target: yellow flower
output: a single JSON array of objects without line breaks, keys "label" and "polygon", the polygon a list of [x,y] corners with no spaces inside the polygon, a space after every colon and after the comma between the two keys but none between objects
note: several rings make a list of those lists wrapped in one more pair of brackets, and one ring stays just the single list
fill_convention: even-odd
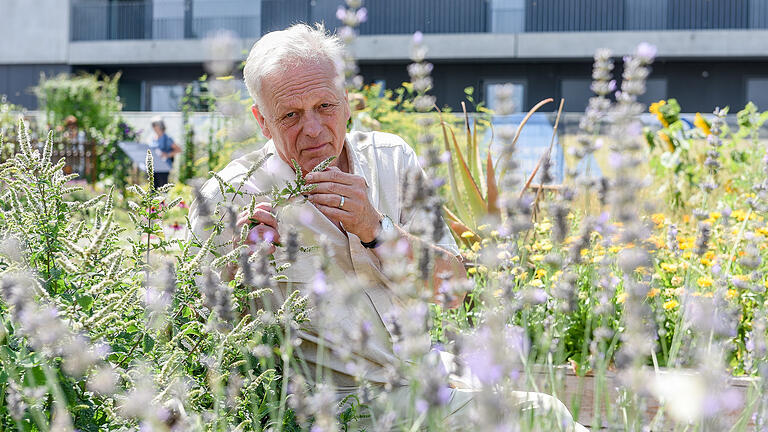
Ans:
[{"label": "yellow flower", "polygon": [[683,283],[683,277],[679,275],[676,275],[672,277],[671,282],[673,286],[677,286]]},{"label": "yellow flower", "polygon": [[649,112],[656,115],[661,124],[665,127],[669,126],[668,122],[665,120],[663,115],[660,110],[662,106],[666,105],[666,100],[661,100],[651,104],[649,108]]},{"label": "yellow flower", "polygon": [[709,218],[714,220],[718,220],[723,215],[719,212],[710,212],[709,214]]},{"label": "yellow flower", "polygon": [[490,226],[489,224],[485,224],[477,227],[478,231],[483,231],[487,230]]},{"label": "yellow flower", "polygon": [[736,298],[738,295],[738,291],[735,289],[728,289],[725,295],[726,299],[730,300]]},{"label": "yellow flower", "polygon": [[543,261],[544,257],[544,255],[540,254],[530,255],[530,259],[535,262],[539,262]]},{"label": "yellow flower", "polygon": [[651,215],[651,219],[656,225],[660,226],[664,224],[665,222],[665,215],[662,213],[656,213]]},{"label": "yellow flower", "polygon": [[476,267],[470,267],[467,271],[468,274],[473,275],[477,273],[477,271]]},{"label": "yellow flower", "polygon": [[652,298],[659,294],[660,293],[660,289],[656,288],[652,288],[647,294],[648,299],[649,298]]},{"label": "yellow flower", "polygon": [[677,271],[678,267],[676,264],[666,263],[661,263],[660,265],[661,269],[667,272],[673,273]]},{"label": "yellow flower", "polygon": [[734,218],[739,221],[743,221],[746,219],[747,215],[746,211],[738,209],[739,210],[734,210],[731,215]]},{"label": "yellow flower", "polygon": [[537,279],[539,279],[545,276],[546,275],[546,271],[547,270],[539,268],[541,269],[537,269],[534,276]]},{"label": "yellow flower", "polygon": [[756,228],[756,233],[764,236],[768,236],[768,227],[761,227],[757,229]]},{"label": "yellow flower", "polygon": [[628,296],[628,293],[624,292],[622,293],[621,293],[616,296],[616,302],[619,304],[624,304]]},{"label": "yellow flower", "polygon": [[476,242],[475,241],[471,247],[471,250],[475,252],[479,251],[481,248],[481,247],[480,243]]},{"label": "yellow flower", "polygon": [[468,230],[461,234],[461,237],[465,239],[473,238],[475,235],[474,233]]},{"label": "yellow flower", "polygon": [[695,116],[694,125],[700,129],[706,134],[704,135],[710,135],[711,133],[710,127],[706,120],[703,117],[698,111]]},{"label": "yellow flower", "polygon": [[663,308],[666,310],[670,310],[675,308],[680,305],[679,304],[678,301],[674,300],[675,299],[670,299],[670,300],[664,303],[663,304]]},{"label": "yellow flower", "polygon": [[701,263],[706,266],[712,266],[715,256],[715,255],[714,251],[707,251],[704,255],[700,260]]},{"label": "yellow flower", "polygon": [[670,152],[674,151],[674,146],[669,136],[665,133],[661,131],[656,132],[660,138],[667,144],[667,151],[671,151]]},{"label": "yellow flower", "polygon": [[544,285],[544,283],[539,279],[533,279],[529,284],[534,287],[538,288],[542,288]]},{"label": "yellow flower", "polygon": [[702,276],[697,279],[697,282],[699,286],[704,288],[712,286],[714,281],[709,277],[707,276]]}]

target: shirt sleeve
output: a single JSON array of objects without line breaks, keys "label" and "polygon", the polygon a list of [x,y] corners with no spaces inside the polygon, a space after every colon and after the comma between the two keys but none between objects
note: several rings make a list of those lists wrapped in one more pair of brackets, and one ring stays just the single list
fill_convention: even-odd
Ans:
[{"label": "shirt sleeve", "polygon": [[[418,195],[418,191],[412,189],[417,188],[419,182],[428,180],[415,152],[411,147],[406,144],[403,147],[404,156],[400,159],[402,164],[399,168],[400,183],[404,189],[400,194],[401,198],[400,208],[401,208],[399,224],[408,232],[423,237],[420,233],[431,233],[433,228],[438,226],[437,241],[435,245],[448,251],[457,257],[461,253],[442,215],[442,211],[437,215],[422,208],[416,208],[408,202],[413,196]],[[433,238],[424,238],[430,242]]]}]

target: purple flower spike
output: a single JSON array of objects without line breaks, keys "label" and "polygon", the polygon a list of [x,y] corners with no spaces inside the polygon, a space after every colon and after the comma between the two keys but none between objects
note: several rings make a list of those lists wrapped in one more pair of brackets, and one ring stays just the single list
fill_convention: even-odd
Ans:
[{"label": "purple flower spike", "polygon": [[417,45],[419,45],[422,43],[423,39],[423,33],[420,31],[416,31],[413,35],[413,43]]},{"label": "purple flower spike", "polygon": [[367,9],[365,8],[360,8],[356,13],[356,17],[359,23],[363,23],[367,21]]},{"label": "purple flower spike", "polygon": [[657,53],[657,49],[654,45],[644,42],[638,45],[636,52],[638,56],[648,59],[654,59]]}]

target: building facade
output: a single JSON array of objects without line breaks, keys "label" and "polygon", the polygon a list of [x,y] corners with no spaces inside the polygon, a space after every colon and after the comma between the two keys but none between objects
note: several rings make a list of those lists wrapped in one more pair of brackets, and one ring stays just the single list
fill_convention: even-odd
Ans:
[{"label": "building facade", "polygon": [[[518,109],[526,110],[545,97],[566,98],[566,111],[582,112],[590,95],[592,53],[599,47],[610,48],[619,60],[642,41],[658,46],[658,58],[648,83],[646,102],[676,96],[685,111],[711,111],[716,105],[740,108],[750,99],[768,110],[768,0],[364,0],[369,20],[359,28],[360,36],[352,48],[366,82],[382,82],[391,89],[409,78],[406,71],[412,32],[423,31],[429,59],[435,66],[433,74],[438,103],[456,108],[464,97],[464,87],[473,86],[481,98],[491,102],[495,86],[509,81],[515,84]],[[40,74],[91,72],[121,73],[120,94],[126,110],[176,111],[186,84],[203,75],[208,54],[203,38],[223,28],[236,34],[240,45],[230,55],[235,63],[245,58],[248,47],[264,33],[298,22],[324,22],[329,29],[337,26],[336,10],[344,0],[0,0],[0,92],[16,103],[35,109],[36,101],[29,88],[38,82]],[[620,78],[621,66],[617,65],[616,76]]]}]

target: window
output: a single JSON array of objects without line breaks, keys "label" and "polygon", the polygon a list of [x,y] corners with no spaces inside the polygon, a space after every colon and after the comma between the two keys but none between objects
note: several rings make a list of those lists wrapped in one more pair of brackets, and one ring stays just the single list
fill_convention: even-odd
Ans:
[{"label": "window", "polygon": [[591,80],[587,78],[567,78],[561,80],[560,97],[565,99],[564,108],[564,112],[584,112],[588,104],[589,99],[594,95],[591,89]]},{"label": "window", "polygon": [[646,81],[646,92],[642,95],[638,97],[638,101],[647,106],[660,100],[667,98],[667,82],[666,78],[651,78]]},{"label": "window", "polygon": [[184,94],[185,86],[181,84],[155,84],[150,86],[150,110],[163,112],[174,111],[179,111],[181,108],[181,102]]},{"label": "window", "polygon": [[512,101],[513,99],[513,112],[521,112],[526,108],[525,103],[525,83],[519,80],[490,80],[485,82],[484,89],[484,101],[486,106],[494,111],[497,106],[497,98],[496,91],[502,86],[506,84],[512,84],[513,88]]},{"label": "window", "polygon": [[756,78],[747,78],[746,93],[746,99],[756,104],[758,108],[764,110],[768,108],[768,77]]}]

